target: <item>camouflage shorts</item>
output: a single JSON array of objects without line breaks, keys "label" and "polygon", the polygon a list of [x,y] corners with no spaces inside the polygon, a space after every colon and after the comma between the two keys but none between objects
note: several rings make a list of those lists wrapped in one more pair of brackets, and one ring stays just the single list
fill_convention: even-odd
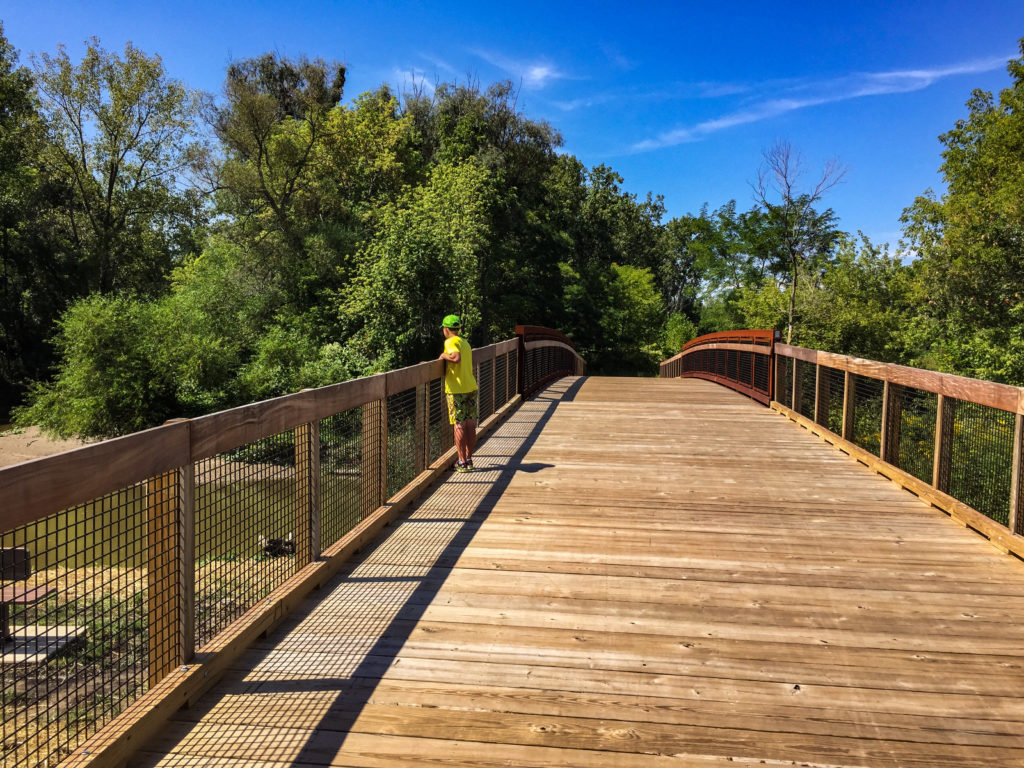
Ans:
[{"label": "camouflage shorts", "polygon": [[447,393],[446,396],[450,424],[460,423],[468,419],[478,420],[478,403],[477,390],[466,393]]}]

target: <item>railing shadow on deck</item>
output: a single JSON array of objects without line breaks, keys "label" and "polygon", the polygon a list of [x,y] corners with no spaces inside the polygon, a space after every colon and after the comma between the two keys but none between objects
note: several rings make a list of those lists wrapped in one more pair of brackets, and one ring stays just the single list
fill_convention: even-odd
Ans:
[{"label": "railing shadow on deck", "polygon": [[[402,649],[446,581],[449,574],[518,472],[537,473],[555,465],[523,461],[560,404],[571,401],[584,383],[584,376],[565,386],[557,382],[538,392],[480,445],[477,472],[452,477],[392,525],[390,535],[372,545],[325,586],[315,605],[308,605],[277,631],[277,637],[247,659],[253,670],[222,686],[225,694],[302,694],[316,698],[316,722],[303,721],[300,728],[313,732],[307,743],[288,745],[288,759],[297,765],[322,762],[324,754],[336,754],[344,745],[354,725],[374,695],[381,677],[395,664]],[[293,631],[300,639],[312,634],[323,638],[322,668],[310,663],[308,645],[297,665],[274,659],[290,653],[289,636]],[[412,559],[423,564],[408,565],[409,554],[391,557],[389,547],[402,548],[402,527],[416,529],[407,538],[417,544]],[[190,711],[189,720],[198,719],[216,709],[227,715],[222,698],[209,697],[209,701]],[[259,719],[260,724],[295,728],[294,722]],[[238,707],[248,713],[253,707],[250,698],[239,696]],[[525,435],[501,433],[516,431],[516,424],[530,425]],[[179,749],[187,754],[191,735],[185,735]],[[381,593],[398,595],[394,604],[387,604]],[[512,451],[494,443],[517,443]],[[275,640],[287,644],[282,653]],[[376,637],[367,648],[365,638]],[[344,628],[345,636],[332,634]]]},{"label": "railing shadow on deck", "polygon": [[[39,601],[11,612],[12,638],[4,638],[0,685],[3,701],[0,756],[11,768],[61,760],[77,768],[123,761],[178,709],[210,687],[255,638],[279,624],[305,593],[330,579],[348,557],[405,508],[454,458],[443,393],[444,363],[433,361],[175,423],[0,470],[0,553],[16,553],[31,561],[31,581],[17,586],[27,595],[42,595]],[[521,387],[581,372],[583,363],[569,342],[551,330],[527,327],[533,338],[511,339],[473,351],[482,426],[499,422],[521,402]],[[49,664],[25,652],[37,638],[56,634],[68,641],[65,654],[76,663],[76,679],[68,683],[64,662]]]}]

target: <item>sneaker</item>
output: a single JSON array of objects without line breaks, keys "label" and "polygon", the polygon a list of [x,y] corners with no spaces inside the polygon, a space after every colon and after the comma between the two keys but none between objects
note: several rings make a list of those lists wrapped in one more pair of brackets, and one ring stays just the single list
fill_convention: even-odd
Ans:
[{"label": "sneaker", "polygon": [[473,462],[471,459],[465,463],[466,471],[474,471],[474,467]]},{"label": "sneaker", "polygon": [[470,467],[465,463],[459,460],[453,465],[454,472],[466,472],[471,471],[471,467]]}]

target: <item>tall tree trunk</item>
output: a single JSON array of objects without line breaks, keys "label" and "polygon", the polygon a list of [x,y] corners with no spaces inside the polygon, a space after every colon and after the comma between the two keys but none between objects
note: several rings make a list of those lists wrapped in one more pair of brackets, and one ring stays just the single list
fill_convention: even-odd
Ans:
[{"label": "tall tree trunk", "polygon": [[798,270],[795,261],[794,262],[789,301],[788,316],[787,339],[786,343],[791,345],[794,326],[795,298],[797,288]]}]

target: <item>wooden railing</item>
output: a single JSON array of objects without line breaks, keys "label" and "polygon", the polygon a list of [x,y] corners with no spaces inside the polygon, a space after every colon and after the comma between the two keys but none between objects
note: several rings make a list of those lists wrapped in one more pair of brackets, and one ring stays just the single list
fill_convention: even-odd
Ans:
[{"label": "wooden railing", "polygon": [[771,400],[773,368],[771,364],[772,350],[778,333],[768,330],[740,330],[714,333],[698,337],[685,344],[678,355],[661,364],[661,378],[695,377],[717,382],[731,388],[767,405]]},{"label": "wooden railing", "polygon": [[772,406],[911,491],[980,532],[1002,549],[1024,555],[1024,520],[1021,470],[1024,409],[1024,388],[792,346],[775,345],[776,389]]},{"label": "wooden railing", "polygon": [[776,409],[869,466],[973,528],[1005,550],[1024,557],[1024,480],[1021,469],[1023,451],[1024,389],[996,383],[781,344],[772,331],[733,331],[702,336],[686,344],[680,354],[661,364],[661,377],[699,377],[725,385]]},{"label": "wooden railing", "polygon": [[[247,645],[281,619],[450,465],[455,456],[443,393],[444,362],[433,361],[163,426],[0,470],[0,550],[27,550],[33,560],[30,587],[47,587],[46,600],[13,616],[15,640],[2,645],[3,765],[19,766],[67,759],[67,765],[91,764],[102,751],[107,764],[180,706],[208,688]],[[484,433],[521,401],[524,386],[531,391],[566,372],[566,339],[555,332],[526,326],[523,336],[472,351],[479,388],[480,432]],[[64,671],[47,672],[46,657],[57,650],[83,660]]]},{"label": "wooden railing", "polygon": [[572,341],[566,336],[555,330],[539,326],[517,325],[515,331],[520,343],[520,391],[525,398],[562,376],[581,375],[585,374],[585,364],[582,357],[578,354]]}]

